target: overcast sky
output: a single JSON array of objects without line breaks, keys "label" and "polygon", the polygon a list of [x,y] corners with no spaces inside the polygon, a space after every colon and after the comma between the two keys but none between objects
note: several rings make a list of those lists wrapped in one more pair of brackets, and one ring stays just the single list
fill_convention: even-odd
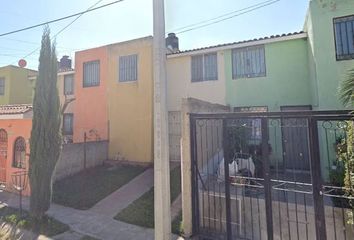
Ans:
[{"label": "overcast sky", "polygon": [[[75,51],[136,38],[152,35],[152,0],[124,0],[123,2],[92,12],[85,14],[57,37],[58,58],[64,54],[74,57]],[[276,34],[298,31],[302,30],[309,0],[281,0],[273,4],[210,26],[178,34],[181,50],[249,39]],[[50,0],[0,0],[0,34],[85,10],[99,1],[97,0],[62,0],[58,1]],[[267,0],[165,0],[166,14],[166,32],[174,31],[179,28],[260,3]],[[16,65],[18,60],[39,47],[40,40],[43,28],[34,29],[6,36],[0,38],[0,66],[12,64]],[[58,23],[50,24],[53,35],[74,19],[69,19]],[[38,65],[38,52],[27,58],[28,67],[36,69]],[[102,0],[99,5],[115,1],[113,0]]]}]

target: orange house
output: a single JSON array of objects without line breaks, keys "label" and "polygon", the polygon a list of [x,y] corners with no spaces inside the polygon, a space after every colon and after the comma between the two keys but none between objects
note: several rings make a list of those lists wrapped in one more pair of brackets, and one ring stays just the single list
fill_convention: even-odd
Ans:
[{"label": "orange house", "polygon": [[[13,183],[14,185],[13,173],[20,172],[28,171],[29,161],[29,142],[32,125],[32,118],[33,114],[31,105],[25,104],[19,105],[4,105],[0,106],[0,184],[8,191],[15,191]],[[30,191],[29,187],[29,183],[27,183],[27,187],[23,194],[28,196]]]},{"label": "orange house", "polygon": [[87,141],[104,140],[108,140],[108,125],[107,88],[108,61],[107,59],[107,47],[100,47],[82,51],[80,51],[75,53],[75,99],[73,122],[74,129],[73,138],[73,142],[83,142],[85,132],[87,136]]}]

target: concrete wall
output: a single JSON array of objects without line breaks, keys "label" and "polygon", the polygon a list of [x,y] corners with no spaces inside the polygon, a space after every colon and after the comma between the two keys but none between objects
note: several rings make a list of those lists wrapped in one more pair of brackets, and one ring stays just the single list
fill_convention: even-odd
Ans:
[{"label": "concrete wall", "polygon": [[225,85],[224,56],[224,52],[218,52],[217,56],[218,68],[218,80],[214,81],[191,82],[191,55],[177,55],[179,54],[171,55],[167,56],[167,77],[168,85],[167,83],[168,91],[167,98],[168,107],[168,111],[181,111],[182,98],[194,98],[206,101],[212,103],[225,104]]},{"label": "concrete wall", "polygon": [[181,111],[182,121],[181,153],[181,161],[182,183],[182,212],[183,226],[184,232],[186,236],[190,236],[192,233],[192,187],[191,176],[192,172],[191,165],[191,149],[190,142],[191,144],[190,127],[190,120],[189,113],[208,112],[228,112],[230,111],[229,107],[217,104],[214,104],[196,99],[192,98],[183,98],[182,101]]},{"label": "concrete wall", "polygon": [[[84,170],[85,162],[85,148],[84,143],[74,143],[72,144],[67,144],[63,145],[63,147],[60,158],[57,164],[54,175],[54,180],[58,180]],[[86,168],[97,166],[103,164],[103,160],[107,160],[108,156],[108,141],[99,141],[95,142],[86,142]]]},{"label": "concrete wall", "polygon": [[226,103],[233,107],[238,106],[267,106],[269,111],[280,111],[280,106],[291,105],[311,105],[311,96],[309,86],[309,73],[308,68],[307,45],[306,38],[290,40],[266,44],[265,47],[266,77],[235,79],[232,78],[232,58],[231,56],[232,50],[227,50],[224,55],[225,61],[226,91]]},{"label": "concrete wall", "polygon": [[[108,103],[109,129],[109,159],[128,160],[138,162],[153,162],[153,100],[152,45],[152,37],[147,37],[130,41],[108,45],[108,74],[107,81]],[[137,81],[125,82],[119,82],[119,56],[138,54],[138,76]]]}]

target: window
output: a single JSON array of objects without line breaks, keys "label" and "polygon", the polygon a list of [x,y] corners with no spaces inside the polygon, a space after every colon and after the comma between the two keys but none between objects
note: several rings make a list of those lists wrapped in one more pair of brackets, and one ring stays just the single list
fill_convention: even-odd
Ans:
[{"label": "window", "polygon": [[236,49],[232,49],[232,71],[233,79],[242,78],[249,78],[262,77],[266,76],[265,52],[263,44],[262,46],[256,46],[244,48]]},{"label": "window", "polygon": [[217,53],[212,53],[208,54],[192,56],[191,61],[191,81],[194,82],[217,80],[218,76],[217,65]]},{"label": "window", "polygon": [[344,17],[334,19],[334,25],[336,52],[336,58],[337,60],[341,60],[354,59],[354,15],[350,16]]},{"label": "window", "polygon": [[73,133],[73,114],[71,113],[67,113],[63,115],[63,134],[66,135],[72,135]]},{"label": "window", "polygon": [[119,59],[119,82],[124,82],[137,81],[137,71],[138,61],[138,57],[135,53],[135,55],[124,56],[120,56]]},{"label": "window", "polygon": [[88,87],[99,86],[100,82],[100,63],[97,59],[96,61],[86,62],[83,65],[83,87]]},{"label": "window", "polygon": [[25,168],[26,152],[26,145],[25,140],[23,137],[19,137],[17,138],[16,138],[14,146],[14,152],[13,167],[18,168]]},{"label": "window", "polygon": [[64,95],[70,95],[74,93],[74,75],[72,74],[68,75],[65,75],[64,78]]},{"label": "window", "polygon": [[0,78],[0,95],[4,95],[5,93],[5,78]]},{"label": "window", "polygon": [[[261,140],[262,136],[261,135],[261,119],[257,119],[246,119],[244,120],[246,125],[249,126],[251,139],[256,140]],[[234,112],[267,112],[268,110],[268,108],[263,106],[259,107],[236,107],[234,108]]]}]

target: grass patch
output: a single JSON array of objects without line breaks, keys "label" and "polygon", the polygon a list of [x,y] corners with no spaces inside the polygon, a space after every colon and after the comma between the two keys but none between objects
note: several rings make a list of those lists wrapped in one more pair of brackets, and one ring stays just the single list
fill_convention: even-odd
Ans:
[{"label": "grass patch", "polygon": [[[114,217],[117,220],[132,224],[141,226],[149,228],[154,228],[154,188],[151,189],[134,202],[124,209]],[[171,203],[175,200],[181,192],[181,176],[180,167],[175,167],[171,172],[170,176],[171,198]]]},{"label": "grass patch", "polygon": [[8,207],[2,207],[0,210],[0,217],[1,221],[3,221],[19,228],[23,228],[24,229],[29,230],[37,234],[41,234],[47,236],[54,236],[60,234],[69,230],[69,226],[54,219],[48,216],[44,216],[42,220],[37,227],[34,224],[34,222],[27,211],[22,211],[22,218],[20,217],[19,210],[14,208]]},{"label": "grass patch", "polygon": [[53,186],[53,202],[65,206],[82,210],[86,210],[94,206],[98,202],[118,189],[143,172],[145,168],[140,166],[122,165],[117,167],[107,166],[102,166],[91,168],[72,176],[56,182]]}]

